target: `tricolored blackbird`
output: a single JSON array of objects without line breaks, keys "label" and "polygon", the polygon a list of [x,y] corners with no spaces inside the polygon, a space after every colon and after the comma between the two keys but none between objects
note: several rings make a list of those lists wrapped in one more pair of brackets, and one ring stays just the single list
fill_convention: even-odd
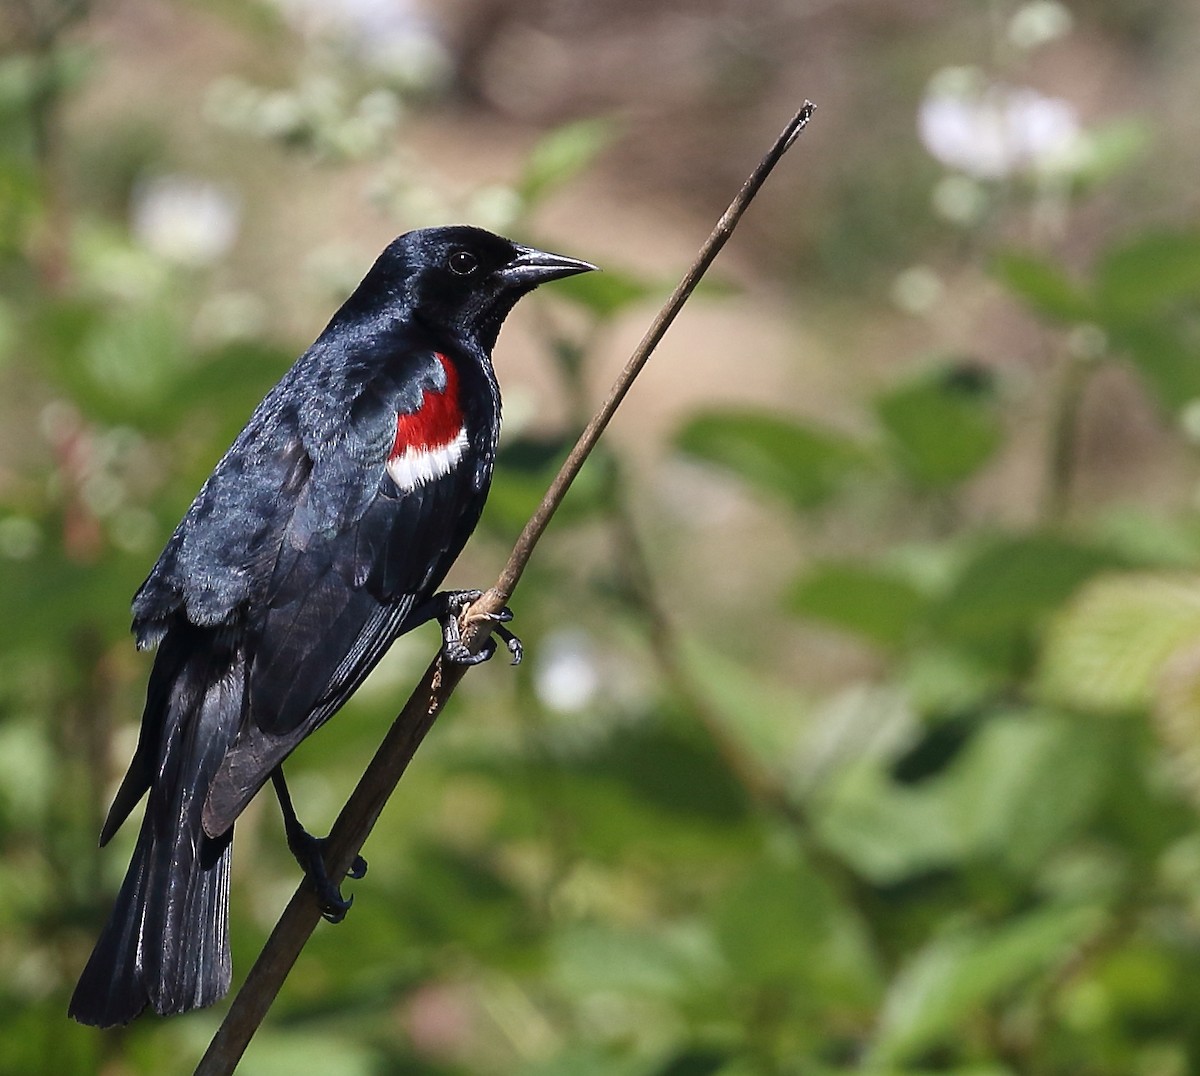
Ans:
[{"label": "tricolored blackbird", "polygon": [[[132,860],[109,920],[73,994],[69,1015],[88,1025],[126,1024],[148,1005],[163,1014],[209,1005],[227,993],[231,972],[228,932],[229,865],[234,820],[264,783],[272,778],[284,811],[289,845],[313,880],[326,918],[337,921],[349,906],[325,874],[320,844],[298,823],[279,767],[299,742],[341,708],[397,636],[436,616],[443,624],[445,653],[453,660],[472,661],[491,655],[494,641],[473,658],[456,638],[456,616],[476,592],[434,594],[479,519],[489,489],[500,425],[500,395],[490,356],[502,323],[518,299],[542,283],[593,269],[593,265],[516,244],[478,228],[448,227],[411,231],[392,242],[326,328],[259,405],[200,491],[133,600],[134,628],[139,649],[157,645],[137,749],[100,834],[104,846],[145,792],[149,799]],[[517,640],[498,623],[494,629],[520,657]]]}]

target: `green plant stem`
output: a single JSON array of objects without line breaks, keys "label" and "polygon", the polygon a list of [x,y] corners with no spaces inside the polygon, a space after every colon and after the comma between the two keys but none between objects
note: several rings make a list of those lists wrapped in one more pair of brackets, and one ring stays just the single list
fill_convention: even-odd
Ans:
[{"label": "green plant stem", "polygon": [[1063,522],[1069,513],[1075,470],[1079,417],[1084,392],[1092,370],[1091,363],[1072,356],[1066,362],[1062,371],[1058,388],[1053,400],[1053,410],[1050,420],[1048,453],[1042,498],[1039,515],[1043,523],[1053,526]]}]

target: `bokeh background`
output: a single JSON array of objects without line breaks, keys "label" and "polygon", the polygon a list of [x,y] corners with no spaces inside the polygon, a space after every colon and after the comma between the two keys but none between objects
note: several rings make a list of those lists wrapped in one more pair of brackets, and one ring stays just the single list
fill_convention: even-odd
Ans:
[{"label": "bokeh background", "polygon": [[[539,549],[514,601],[528,662],[473,671],[428,739],[365,849],[372,867],[343,926],[318,929],[241,1066],[245,1074],[432,1074],[1183,1076],[1200,1071],[1200,239],[1200,8],[1190,0],[612,0],[105,0],[5,0],[0,16],[0,1064],[3,1073],[188,1073],[220,1018],[218,1010],[101,1033],[68,1023],[65,1003],[126,866],[132,832],[97,853],[98,826],[133,747],[149,660],[128,638],[128,601],[197,487],[251,410],[396,232],[433,223],[469,221],[602,264],[607,272],[546,287],[511,317],[496,355],[507,404],[502,461],[486,518],[452,580],[486,586],[580,425],[745,174],[806,96],[819,110],[641,380]],[[329,824],[437,643],[427,630],[401,641],[344,712],[296,753],[289,771],[302,816],[317,833]],[[235,982],[247,970],[297,880],[273,803],[263,796],[238,823],[232,900]]]}]

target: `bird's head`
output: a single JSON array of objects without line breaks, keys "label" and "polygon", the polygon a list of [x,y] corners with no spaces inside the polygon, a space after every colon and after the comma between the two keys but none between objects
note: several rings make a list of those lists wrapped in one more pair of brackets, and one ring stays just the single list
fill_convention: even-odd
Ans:
[{"label": "bird's head", "polygon": [[597,269],[590,263],[524,246],[479,228],[463,225],[414,230],[398,237],[385,249],[357,292],[371,304],[400,305],[409,316],[436,329],[456,331],[491,350],[502,323],[517,301],[542,283]]}]

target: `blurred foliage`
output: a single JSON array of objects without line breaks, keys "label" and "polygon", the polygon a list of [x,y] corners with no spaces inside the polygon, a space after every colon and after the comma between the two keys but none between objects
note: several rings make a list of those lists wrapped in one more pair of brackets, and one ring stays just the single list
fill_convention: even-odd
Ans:
[{"label": "blurred foliage", "polygon": [[[861,385],[850,422],[803,419],[791,405],[703,407],[679,422],[672,449],[712,489],[793,536],[806,558],[799,572],[745,550],[736,571],[784,573],[775,607],[744,609],[732,628],[709,622],[704,578],[690,606],[667,589],[688,557],[688,525],[638,496],[639,475],[607,445],[589,463],[529,569],[515,603],[531,659],[525,669],[474,672],[411,769],[366,851],[372,865],[347,923],[313,936],[240,1072],[687,1076],[952,1074],[956,1076],[1183,1076],[1200,1068],[1200,530],[1193,503],[1076,503],[1080,400],[1099,375],[1127,372],[1182,455],[1193,451],[1200,404],[1200,234],[1161,227],[1103,242],[1083,273],[1052,238],[1017,247],[1002,221],[1057,214],[1062,239],[1073,207],[1137,159],[1145,129],[1124,120],[1096,136],[1072,175],[1021,183],[948,174],[931,182],[961,231],[948,246],[989,267],[1009,317],[1038,323],[1047,358],[1028,391],[1044,400],[1043,489],[1019,488],[1024,526],[980,515],[973,499],[1029,428],[1017,420],[1018,373],[961,348],[890,368],[880,383]],[[237,227],[238,202],[220,188],[139,186],[140,172],[170,173],[152,138],[118,137],[93,186],[62,117],[104,57],[76,31],[86,5],[50,0],[21,6],[16,47],[0,58],[0,811],[1,1073],[189,1072],[220,1017],[215,1011],[100,1033],[67,1022],[65,1003],[125,868],[131,833],[98,856],[94,836],[132,747],[148,663],[127,639],[126,603],[213,462],[299,346],[272,336],[252,289],[231,288],[223,235]],[[262,140],[300,167],[373,178],[366,195],[401,228],[425,222],[454,200],[397,148],[398,131],[451,77],[428,51],[383,75],[335,35],[303,36],[269,6],[216,4],[231,30],[265,53],[284,41],[298,60],[263,70],[284,88],[225,78],[211,87],[206,112],[232,138]],[[589,358],[624,315],[636,319],[663,287],[616,266],[538,295],[541,334],[568,405],[562,429],[509,436],[476,548],[479,565],[497,564],[589,411]],[[294,796],[316,829],[333,816],[433,644],[428,636],[400,643],[339,719],[290,763]],[[621,125],[590,117],[546,132],[508,187],[470,192],[456,208],[519,233],[620,139]],[[950,226],[916,210],[930,179],[920,169],[879,177],[861,168],[816,245],[832,245],[847,268]],[[239,824],[232,905],[235,977],[244,974],[297,879],[271,804],[254,805]],[[805,640],[838,649],[838,688],[797,688],[790,665]],[[1096,22],[1144,47],[1153,23],[1108,2]],[[1024,34],[1052,24],[1056,4],[1022,4]],[[938,294],[925,270],[909,277],[908,305]]]}]

